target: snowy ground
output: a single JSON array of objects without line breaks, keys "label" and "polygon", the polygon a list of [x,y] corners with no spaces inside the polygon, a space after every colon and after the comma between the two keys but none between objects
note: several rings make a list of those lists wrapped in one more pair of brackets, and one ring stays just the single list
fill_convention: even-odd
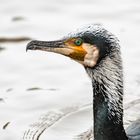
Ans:
[{"label": "snowy ground", "polygon": [[[83,67],[77,63],[63,56],[44,52],[30,52],[26,53],[25,49],[28,41],[20,42],[3,41],[0,39],[0,120],[0,140],[33,140],[71,140],[89,129],[92,124],[92,89],[90,81],[85,72]],[[43,40],[51,40],[58,39],[79,27],[91,23],[101,23],[118,37],[121,43],[124,65],[125,87],[125,117],[124,121],[126,126],[140,115],[140,102],[140,49],[140,0],[66,0],[0,0],[0,38],[19,37],[26,37]]]}]

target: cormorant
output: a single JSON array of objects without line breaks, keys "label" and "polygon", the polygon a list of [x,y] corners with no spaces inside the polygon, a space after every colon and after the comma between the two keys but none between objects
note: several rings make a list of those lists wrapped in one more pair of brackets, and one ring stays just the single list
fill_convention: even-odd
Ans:
[{"label": "cormorant", "polygon": [[94,125],[93,131],[94,129],[94,139],[97,140],[140,140],[140,121],[133,122],[125,131],[123,124],[123,75],[122,62],[119,42],[117,38],[111,33],[100,25],[92,24],[83,28],[76,30],[76,32],[71,33],[59,40],[53,41],[38,41],[36,40],[29,42],[26,49],[29,50],[40,50],[58,53],[69,57],[83,65],[85,69],[92,81],[93,91],[93,103]]}]

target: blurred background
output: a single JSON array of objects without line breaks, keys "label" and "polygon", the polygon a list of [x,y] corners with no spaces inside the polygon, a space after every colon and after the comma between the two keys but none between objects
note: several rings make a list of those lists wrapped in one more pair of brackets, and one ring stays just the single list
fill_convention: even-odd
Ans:
[{"label": "blurred background", "polygon": [[[2,140],[37,139],[38,135],[40,140],[46,139],[53,140],[65,139],[70,140],[86,131],[86,132],[90,130],[92,125],[92,90],[90,80],[86,74],[83,67],[79,64],[61,55],[38,51],[26,53],[26,45],[31,39],[46,40],[53,40],[61,38],[76,29],[86,24],[99,23],[105,26],[110,31],[118,37],[120,41],[124,66],[125,94],[124,102],[125,110],[125,127],[140,115],[139,113],[140,95],[140,43],[139,39],[140,35],[140,4],[139,0],[73,0],[0,0],[0,72],[0,139]],[[81,137],[84,140],[87,138]]]}]

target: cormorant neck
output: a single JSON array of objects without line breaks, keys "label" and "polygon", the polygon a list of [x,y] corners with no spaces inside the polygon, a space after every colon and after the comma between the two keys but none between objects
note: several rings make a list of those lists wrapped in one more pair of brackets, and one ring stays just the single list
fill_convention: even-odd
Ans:
[{"label": "cormorant neck", "polygon": [[92,80],[93,90],[93,106],[94,126],[94,139],[97,140],[126,140],[128,139],[125,132],[123,125],[123,80],[122,67],[122,63],[119,49],[110,54],[100,61],[98,65],[96,67],[92,68],[86,68],[87,73],[88,73]]}]

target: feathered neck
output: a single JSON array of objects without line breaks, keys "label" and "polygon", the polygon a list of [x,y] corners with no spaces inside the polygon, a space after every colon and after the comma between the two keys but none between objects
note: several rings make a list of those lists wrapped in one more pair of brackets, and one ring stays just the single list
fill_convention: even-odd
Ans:
[{"label": "feathered neck", "polygon": [[123,123],[123,78],[122,65],[122,61],[120,56],[120,52],[119,48],[115,48],[112,52],[103,59],[93,68],[89,68],[87,67],[85,68],[87,72],[92,80],[93,92],[93,106],[94,126],[94,139],[97,140],[126,140],[128,139],[124,130]]}]

